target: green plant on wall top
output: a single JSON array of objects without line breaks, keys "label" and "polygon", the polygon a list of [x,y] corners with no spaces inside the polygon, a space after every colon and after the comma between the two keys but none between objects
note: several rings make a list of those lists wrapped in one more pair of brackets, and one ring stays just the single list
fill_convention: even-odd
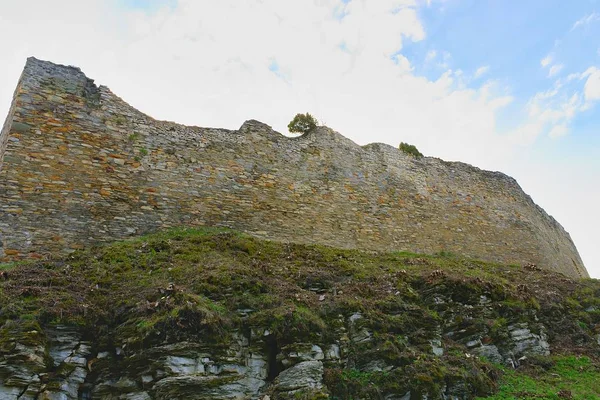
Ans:
[{"label": "green plant on wall top", "polygon": [[417,158],[422,158],[423,154],[413,145],[407,143],[401,142],[399,146],[399,149],[405,153],[413,156]]},{"label": "green plant on wall top", "polygon": [[318,126],[318,122],[317,119],[307,112],[306,114],[297,114],[288,125],[289,132],[294,133],[299,133],[303,134],[308,132],[312,130]]}]

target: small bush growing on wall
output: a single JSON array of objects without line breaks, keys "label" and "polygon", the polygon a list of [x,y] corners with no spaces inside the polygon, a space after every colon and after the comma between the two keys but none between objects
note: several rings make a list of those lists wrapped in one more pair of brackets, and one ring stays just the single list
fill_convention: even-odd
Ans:
[{"label": "small bush growing on wall", "polygon": [[405,153],[413,156],[417,158],[422,158],[423,156],[416,147],[416,146],[408,144],[408,143],[401,142],[399,146],[399,149]]},{"label": "small bush growing on wall", "polygon": [[288,125],[289,132],[294,133],[299,133],[303,134],[308,132],[312,130],[318,126],[318,122],[310,113],[302,114],[298,113]]}]

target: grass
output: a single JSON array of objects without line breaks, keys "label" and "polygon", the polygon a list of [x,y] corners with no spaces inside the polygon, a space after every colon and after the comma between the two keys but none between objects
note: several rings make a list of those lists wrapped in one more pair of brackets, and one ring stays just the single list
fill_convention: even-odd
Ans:
[{"label": "grass", "polygon": [[[203,228],[199,229],[174,229],[104,246],[98,246],[49,260],[0,266],[7,276],[0,280],[0,325],[16,331],[29,323],[43,328],[59,323],[79,326],[100,350],[119,345],[130,355],[141,349],[186,340],[224,349],[233,339],[231,332],[268,331],[278,348],[301,343],[316,343],[324,348],[362,328],[372,334],[370,342],[346,344],[347,369],[329,365],[325,373],[332,397],[376,399],[382,389],[397,393],[439,393],[444,383],[463,382],[469,394],[487,395],[496,391],[501,369],[483,360],[466,356],[465,342],[470,334],[480,334],[483,340],[502,341],[508,337],[507,326],[524,321],[534,331],[543,323],[548,330],[553,351],[565,354],[596,354],[595,334],[600,328],[600,315],[595,308],[600,302],[600,282],[593,280],[575,281],[555,273],[471,260],[448,254],[377,253],[266,241],[225,229]],[[507,385],[526,384],[528,375],[521,371],[505,371],[499,395],[509,396],[532,389],[515,389]],[[445,351],[442,357],[432,355],[430,342],[441,334]],[[394,368],[390,371],[367,371],[371,362],[382,362]],[[546,381],[531,377],[532,382],[559,388],[546,370]],[[561,377],[570,367],[557,358],[554,368]],[[349,327],[348,318],[358,312],[362,316]],[[598,378],[592,367],[598,363],[590,358],[590,376]]]},{"label": "grass", "polygon": [[6,271],[14,268],[17,264],[15,262],[11,262],[9,263],[0,263],[0,271]]},{"label": "grass", "polygon": [[497,394],[479,399],[494,400],[539,399],[564,399],[585,400],[600,399],[600,370],[597,364],[593,363],[589,357],[579,356],[556,356],[545,361],[551,366],[540,367],[535,365],[515,371],[503,368],[504,374]]}]

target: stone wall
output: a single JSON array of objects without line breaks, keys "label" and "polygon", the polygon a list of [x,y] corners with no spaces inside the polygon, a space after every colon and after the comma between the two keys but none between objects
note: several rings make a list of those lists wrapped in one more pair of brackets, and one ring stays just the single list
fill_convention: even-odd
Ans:
[{"label": "stone wall", "polygon": [[257,121],[246,121],[238,131],[184,126],[152,119],[129,106],[103,86],[98,87],[77,68],[57,65],[31,58],[27,62],[8,121],[9,140],[0,175],[0,259],[39,257],[50,251],[71,251],[90,243],[107,241],[175,226],[213,225],[226,226],[271,239],[388,251],[399,250],[428,253],[444,251],[487,260],[510,263],[532,262],[574,277],[589,276],[568,233],[525,194],[514,179],[497,172],[489,172],[461,163],[452,163],[427,157],[418,160],[384,144],[358,145],[325,126],[298,138],[288,138]]},{"label": "stone wall", "polygon": [[[0,171],[2,170],[2,166],[6,149],[8,144],[9,137],[9,133],[13,126],[13,118],[15,111],[15,105],[17,96],[20,90],[20,86],[21,79],[20,79],[13,97],[13,100],[10,107],[8,115],[2,128],[0,131]],[[13,129],[18,130],[18,125]]]}]

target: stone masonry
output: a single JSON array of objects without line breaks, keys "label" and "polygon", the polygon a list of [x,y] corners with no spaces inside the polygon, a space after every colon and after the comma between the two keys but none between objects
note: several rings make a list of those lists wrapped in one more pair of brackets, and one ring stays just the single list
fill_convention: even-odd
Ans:
[{"label": "stone masonry", "polygon": [[39,258],[50,252],[69,252],[91,243],[105,242],[176,226],[225,226],[270,239],[382,251],[449,252],[480,259],[508,263],[532,263],[576,277],[589,276],[568,233],[525,194],[515,180],[499,172],[487,172],[466,164],[426,157],[418,160],[386,144],[358,145],[325,126],[300,137],[288,138],[257,121],[246,121],[238,131],[184,126],[151,118],[128,105],[104,86],[98,87],[78,69],[29,58],[16,90],[14,100],[0,137],[0,261],[28,258]]}]

